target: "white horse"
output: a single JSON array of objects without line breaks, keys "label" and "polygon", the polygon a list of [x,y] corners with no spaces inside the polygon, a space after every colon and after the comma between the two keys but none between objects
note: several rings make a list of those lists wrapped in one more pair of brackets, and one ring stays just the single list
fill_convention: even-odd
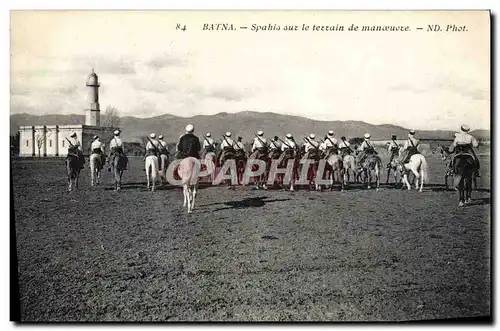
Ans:
[{"label": "white horse", "polygon": [[343,179],[344,181],[344,185],[348,185],[350,181],[350,177],[349,170],[351,170],[352,171],[354,176],[354,180],[357,181],[358,173],[358,166],[357,168],[355,157],[349,154],[348,154],[343,157],[343,168],[344,174]]},{"label": "white horse", "polygon": [[187,157],[181,161],[178,169],[178,173],[181,179],[183,187],[184,202],[183,206],[186,207],[187,205],[187,212],[191,214],[195,204],[195,200],[197,192],[198,182],[198,176],[200,167],[199,160],[193,157]]},{"label": "white horse", "polygon": [[167,182],[166,174],[169,163],[169,157],[166,155],[165,154],[161,154],[160,157],[161,164],[163,165],[162,169],[159,171],[160,183],[163,184],[163,182]]},{"label": "white horse", "polygon": [[150,178],[151,176],[152,184],[152,192],[154,192],[157,179],[159,175],[158,168],[158,160],[157,156],[151,155],[150,155],[145,158],[145,168],[147,180],[147,187],[149,190],[150,186]]},{"label": "white horse", "polygon": [[[423,190],[423,183],[427,180],[427,176],[428,166],[425,157],[421,154],[415,154],[410,157],[409,163],[404,164],[401,162],[399,162],[397,167],[399,172],[403,175],[403,183],[407,185],[408,190],[411,190],[411,186],[408,180],[408,176],[411,170],[415,177],[415,189],[418,189],[421,193]],[[419,179],[420,181],[420,189],[419,186]]]},{"label": "white horse", "polygon": [[98,185],[99,185],[99,181],[101,172],[103,166],[102,162],[102,158],[100,154],[96,153],[92,153],[89,158],[91,177],[91,186]]}]

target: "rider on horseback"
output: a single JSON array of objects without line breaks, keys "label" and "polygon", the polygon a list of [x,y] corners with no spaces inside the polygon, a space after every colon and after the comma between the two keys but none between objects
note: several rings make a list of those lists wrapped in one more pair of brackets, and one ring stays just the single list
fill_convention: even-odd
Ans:
[{"label": "rider on horseback", "polygon": [[270,157],[273,158],[278,158],[281,153],[281,144],[279,141],[279,140],[278,136],[274,136],[273,140],[271,140],[270,145]]},{"label": "rider on horseback", "polygon": [[163,169],[165,165],[161,163],[163,162],[161,156],[162,155],[164,155],[168,157],[170,153],[168,149],[167,143],[163,140],[164,138],[164,137],[161,133],[158,137],[159,151],[159,170],[161,170]]},{"label": "rider on horseback", "polygon": [[419,154],[421,153],[418,151],[419,141],[414,137],[415,133],[415,130],[411,129],[409,132],[408,137],[403,147],[403,153],[401,156],[401,160],[403,160],[403,164],[404,164],[408,163],[412,155]]},{"label": "rider on horseback", "polygon": [[216,152],[214,142],[212,138],[210,133],[206,133],[204,138],[204,142],[202,146],[203,149],[205,153],[214,153]]},{"label": "rider on horseback", "polygon": [[256,158],[261,158],[259,157],[263,154],[267,153],[268,147],[266,138],[263,137],[264,133],[263,131],[258,131],[257,133],[257,137],[254,138],[254,141],[251,150],[253,154],[256,150],[258,152]]},{"label": "rider on horseback", "polygon": [[198,137],[193,134],[194,130],[194,125],[188,124],[185,129],[186,129],[186,133],[180,137],[177,146],[177,159],[183,159],[189,157],[193,157],[197,159],[201,159],[199,153],[201,149],[201,145]]},{"label": "rider on horseback", "polygon": [[332,154],[337,154],[338,150],[338,143],[336,138],[334,138],[334,133],[331,129],[326,136],[324,142],[320,145],[319,149],[324,153],[325,157],[326,158],[327,158]]},{"label": "rider on horseback", "polygon": [[226,132],[223,138],[223,140],[221,144],[221,151],[219,157],[219,164],[223,164],[222,160],[226,161],[228,155],[233,156],[234,156],[235,152],[235,144],[231,137],[232,136],[231,132]]},{"label": "rider on horseback", "polygon": [[[114,132],[114,136],[110,143],[110,148],[108,156],[108,166],[110,164],[109,163],[114,164],[114,158],[117,156],[123,156],[124,158],[124,170],[127,170],[127,166],[128,160],[124,152],[124,144],[120,137],[120,130],[115,130]],[[108,170],[110,171],[110,167]]]},{"label": "rider on horseback", "polygon": [[242,137],[240,135],[237,139],[237,143],[236,141],[234,145],[235,152],[236,150],[237,157],[244,157],[245,155],[245,150],[244,145],[242,141]]},{"label": "rider on horseback", "polygon": [[104,150],[104,144],[100,141],[98,136],[97,135],[93,137],[93,141],[91,145],[91,153],[99,154],[101,158],[100,170],[102,169],[105,163],[106,159],[105,153]]},{"label": "rider on horseback", "polygon": [[[476,139],[472,135],[468,133],[471,129],[466,125],[462,125],[461,130],[462,132],[455,134],[455,138],[452,144],[449,149],[450,153],[453,153],[453,149],[455,151],[455,155],[462,153],[470,153],[474,158],[476,165],[475,173],[476,177],[480,177],[479,171],[480,167],[479,160],[473,148],[477,148],[479,144]],[[452,165],[450,162],[450,168]]]},{"label": "rider on horseback", "polygon": [[84,169],[85,158],[84,157],[81,144],[77,137],[77,133],[74,133],[70,136],[71,140],[69,140],[70,145],[68,148],[68,157],[70,153],[71,154],[76,155],[80,164],[80,169]]},{"label": "rider on horseback", "polygon": [[387,163],[387,168],[391,168],[391,164],[394,158],[399,154],[399,150],[400,146],[399,145],[396,141],[397,137],[396,135],[392,135],[391,137],[391,141],[388,144],[388,151],[390,155],[390,159],[388,165]]},{"label": "rider on horseback", "polygon": [[370,142],[371,135],[369,133],[365,133],[364,138],[364,140],[361,145],[358,149],[358,152],[360,152],[359,157],[358,164],[361,164],[368,155],[378,154],[371,143]]},{"label": "rider on horseback", "polygon": [[306,155],[308,152],[313,151],[319,152],[319,144],[316,140],[315,142],[315,137],[316,137],[314,133],[310,133],[308,138],[305,138],[306,141],[304,145]]},{"label": "rider on horseback", "polygon": [[145,154],[144,159],[149,156],[156,156],[159,160],[160,158],[160,146],[161,146],[159,142],[156,138],[156,134],[155,133],[151,133],[149,137],[148,141],[146,145],[146,150]]},{"label": "rider on horseback", "polygon": [[341,141],[338,145],[338,147],[341,153],[342,158],[343,157],[351,154],[352,150],[350,147],[350,143],[347,141],[345,136],[343,136],[341,137]]}]

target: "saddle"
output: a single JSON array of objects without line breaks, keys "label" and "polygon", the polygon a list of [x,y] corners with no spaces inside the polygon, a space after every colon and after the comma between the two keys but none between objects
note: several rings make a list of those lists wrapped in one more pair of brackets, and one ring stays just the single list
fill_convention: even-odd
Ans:
[{"label": "saddle", "polygon": [[455,160],[458,158],[466,157],[470,157],[475,163],[476,161],[476,157],[475,159],[474,155],[469,152],[458,152],[458,153],[454,155],[450,164],[453,168],[455,164]]},{"label": "saddle", "polygon": [[258,148],[251,154],[250,158],[257,159],[263,159],[268,157],[267,150],[266,148]]}]

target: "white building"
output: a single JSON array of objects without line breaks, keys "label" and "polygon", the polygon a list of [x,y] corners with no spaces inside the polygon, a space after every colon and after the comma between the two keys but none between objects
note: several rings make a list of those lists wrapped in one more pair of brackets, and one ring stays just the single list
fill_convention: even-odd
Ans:
[{"label": "white building", "polygon": [[88,77],[86,85],[89,89],[89,95],[90,107],[85,110],[85,125],[54,125],[22,126],[19,128],[20,134],[20,144],[19,155],[22,157],[66,157],[68,149],[70,137],[73,133],[77,134],[78,140],[82,143],[84,155],[88,155],[93,136],[98,135],[101,141],[107,143],[113,138],[113,131],[118,128],[100,127],[99,88],[98,76],[93,71]]}]

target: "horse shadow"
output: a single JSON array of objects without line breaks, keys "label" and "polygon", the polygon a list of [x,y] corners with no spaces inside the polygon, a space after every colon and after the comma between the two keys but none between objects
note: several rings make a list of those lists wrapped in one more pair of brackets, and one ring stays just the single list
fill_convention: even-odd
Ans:
[{"label": "horse shadow", "polygon": [[258,208],[262,207],[268,203],[271,203],[291,200],[289,198],[283,199],[279,199],[265,200],[269,197],[265,196],[260,196],[262,197],[257,197],[247,198],[240,200],[232,201],[221,203],[215,203],[209,205],[220,205],[222,204],[228,206],[215,209],[214,212],[223,210],[232,209]]}]

